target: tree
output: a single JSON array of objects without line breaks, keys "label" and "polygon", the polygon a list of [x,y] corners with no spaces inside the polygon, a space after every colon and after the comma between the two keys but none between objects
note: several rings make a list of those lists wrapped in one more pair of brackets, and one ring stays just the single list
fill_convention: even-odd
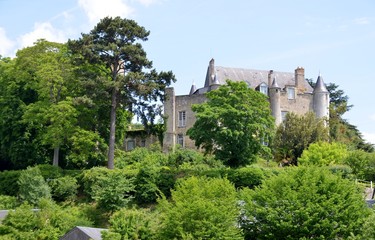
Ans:
[{"label": "tree", "polygon": [[360,233],[363,224],[370,213],[370,209],[367,207],[360,191],[354,182],[343,178],[339,175],[332,174],[328,169],[320,167],[300,167],[288,168],[283,172],[276,176],[265,180],[262,185],[254,190],[247,189],[242,192],[241,197],[244,201],[243,215],[241,219],[241,225],[245,234],[245,239],[346,239],[352,234],[356,235]]},{"label": "tree", "polygon": [[82,34],[82,38],[78,40],[68,42],[71,50],[76,53],[80,53],[84,59],[97,66],[102,72],[106,73],[107,77],[110,82],[110,93],[111,99],[109,144],[108,159],[108,168],[113,169],[114,165],[115,136],[116,132],[116,113],[121,102],[121,107],[126,109],[131,112],[138,114],[145,125],[153,125],[154,118],[159,114],[156,102],[159,100],[164,101],[164,89],[175,80],[172,72],[163,72],[157,73],[155,69],[145,72],[144,69],[152,69],[152,62],[147,59],[146,54],[139,41],[146,41],[150,32],[138,25],[135,21],[118,17],[114,18],[106,17],[99,22],[89,34]]},{"label": "tree", "polygon": [[240,229],[236,226],[236,221],[239,214],[239,210],[237,206],[236,191],[233,185],[226,179],[213,178],[213,179],[192,177],[179,183],[176,188],[172,193],[171,202],[164,198],[159,200],[161,223],[160,229],[161,239],[242,239],[241,233]]},{"label": "tree", "polygon": [[258,154],[263,153],[268,153],[269,149],[263,142],[269,143],[273,135],[274,123],[266,96],[248,87],[245,82],[234,82],[227,79],[227,84],[220,86],[217,90],[211,91],[206,94],[208,101],[204,103],[193,105],[192,109],[196,114],[196,121],[193,126],[187,133],[190,138],[194,140],[196,146],[204,148],[206,153],[212,153],[227,165],[235,167],[242,166],[254,162]]},{"label": "tree", "polygon": [[[27,105],[23,118],[24,122],[28,125],[29,131],[37,131],[37,137],[43,145],[49,146],[54,150],[53,159],[53,166],[59,166],[59,154],[61,146],[71,134],[74,130],[76,124],[77,112],[73,104],[73,99],[69,96],[70,92],[68,87],[71,83],[73,78],[73,69],[66,45],[58,43],[49,42],[44,40],[38,40],[34,46],[18,51],[17,56],[18,67],[25,67],[24,70],[29,69],[29,76],[25,76],[30,78],[29,87],[35,91],[37,97],[34,102]],[[24,65],[31,64],[31,67]]]},{"label": "tree", "polygon": [[294,113],[289,112],[286,116],[285,120],[281,123],[277,129],[276,134],[273,145],[276,160],[284,163],[285,164],[290,164],[297,165],[297,160],[301,155],[304,149],[308,148],[308,146],[312,143],[320,141],[328,141],[329,137],[328,130],[325,126],[324,119],[317,119],[314,113],[310,112],[304,115],[298,115]]},{"label": "tree", "polygon": [[304,150],[300,158],[298,158],[298,163],[302,165],[309,165],[326,166],[339,164],[343,164],[348,155],[347,147],[344,144],[340,143],[317,142],[310,144],[308,148]]}]

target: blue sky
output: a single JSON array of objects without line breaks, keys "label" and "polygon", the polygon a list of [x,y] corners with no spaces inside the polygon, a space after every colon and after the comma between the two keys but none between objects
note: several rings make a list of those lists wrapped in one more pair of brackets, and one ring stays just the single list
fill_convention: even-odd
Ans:
[{"label": "blue sky", "polygon": [[215,58],[215,64],[220,66],[293,72],[296,67],[301,66],[305,68],[305,77],[316,79],[320,72],[325,82],[337,84],[349,97],[349,102],[355,106],[345,116],[350,122],[358,127],[368,141],[375,143],[375,80],[373,71],[375,70],[375,0],[347,0],[335,1],[317,0],[313,1],[303,0],[188,0],[37,0],[33,1],[21,0],[0,0],[0,55],[13,57],[17,49],[29,46],[37,39],[44,38],[50,41],[63,42],[70,38],[77,39],[82,32],[88,33],[100,19],[106,16],[119,16],[133,19],[150,31],[149,41],[142,43],[157,70],[172,70],[178,79],[174,86],[178,94],[188,94],[193,80],[198,87],[203,86],[208,63],[211,58]]}]

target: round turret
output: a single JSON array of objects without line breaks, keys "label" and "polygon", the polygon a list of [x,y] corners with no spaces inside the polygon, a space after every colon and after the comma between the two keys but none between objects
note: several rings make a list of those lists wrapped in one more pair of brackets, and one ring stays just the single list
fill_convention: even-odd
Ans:
[{"label": "round turret", "polygon": [[280,93],[281,89],[278,85],[276,79],[276,77],[274,77],[271,87],[269,89],[270,105],[273,117],[275,118],[275,122],[277,126],[278,125],[282,122],[281,114],[280,101]]},{"label": "round turret", "polygon": [[313,109],[315,113],[318,118],[324,118],[328,119],[329,117],[329,93],[323,81],[323,79],[319,73],[315,87],[313,91]]}]

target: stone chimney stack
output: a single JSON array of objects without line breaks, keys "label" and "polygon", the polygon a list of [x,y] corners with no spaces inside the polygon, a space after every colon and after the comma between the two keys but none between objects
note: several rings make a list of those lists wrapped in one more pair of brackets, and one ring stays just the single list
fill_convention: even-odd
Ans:
[{"label": "stone chimney stack", "polygon": [[268,74],[268,86],[269,88],[272,84],[273,78],[273,70],[270,70]]},{"label": "stone chimney stack", "polygon": [[304,93],[306,91],[305,86],[305,71],[303,67],[297,67],[297,69],[295,69],[295,86],[297,90],[297,93]]}]

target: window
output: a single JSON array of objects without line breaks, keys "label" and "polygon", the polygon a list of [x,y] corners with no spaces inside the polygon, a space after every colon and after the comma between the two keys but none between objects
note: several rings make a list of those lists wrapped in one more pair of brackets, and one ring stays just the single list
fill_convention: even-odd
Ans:
[{"label": "window", "polygon": [[282,121],[285,121],[287,113],[289,112],[287,111],[281,111],[281,115]]},{"label": "window", "polygon": [[130,151],[134,149],[135,147],[135,141],[133,140],[128,140],[127,143],[127,151]]},{"label": "window", "polygon": [[267,95],[268,95],[268,86],[264,83],[262,83],[259,88],[259,91],[264,94]]},{"label": "window", "polygon": [[288,99],[291,99],[289,100],[294,99],[295,99],[295,88],[291,87],[288,87],[287,89]]},{"label": "window", "polygon": [[180,146],[184,146],[184,139],[183,134],[178,134],[177,139],[177,144],[182,145]]},{"label": "window", "polygon": [[178,126],[181,127],[185,127],[186,125],[186,112],[184,111],[179,111],[178,120]]}]

